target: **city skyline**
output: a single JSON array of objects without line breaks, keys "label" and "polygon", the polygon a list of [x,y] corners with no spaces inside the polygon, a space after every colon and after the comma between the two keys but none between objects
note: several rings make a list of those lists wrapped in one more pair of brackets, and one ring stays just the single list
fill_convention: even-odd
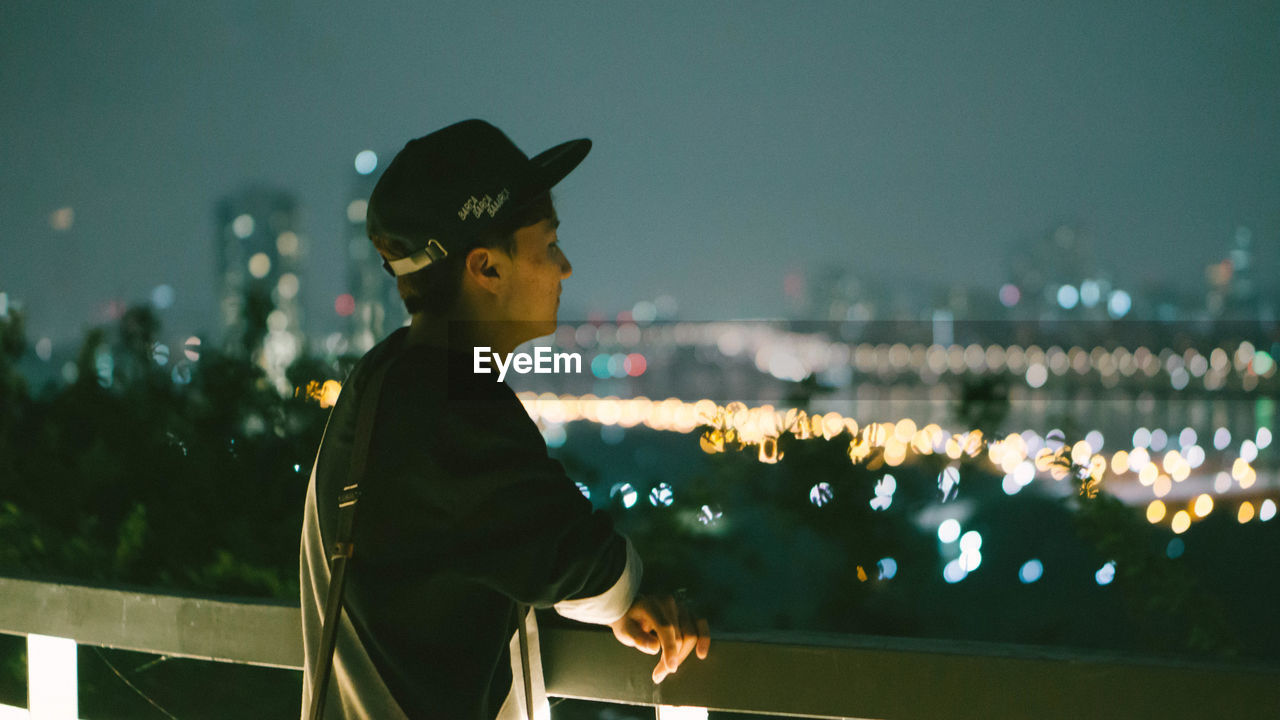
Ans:
[{"label": "city skyline", "polygon": [[[404,140],[466,116],[488,117],[531,154],[569,137],[593,137],[594,153],[558,190],[565,248],[576,269],[565,285],[565,317],[579,320],[590,309],[613,311],[665,294],[680,299],[682,316],[697,319],[785,316],[787,274],[843,264],[857,277],[926,292],[929,285],[997,288],[1009,279],[1009,253],[1067,223],[1091,233],[1098,262],[1134,283],[1207,289],[1206,268],[1226,257],[1238,226],[1252,231],[1259,283],[1275,272],[1280,182],[1273,170],[1280,153],[1280,65],[1275,37],[1280,11],[1264,4],[1149,9],[959,9],[927,4],[901,10],[815,3],[794,8],[764,4],[608,10],[594,18],[565,5],[534,10],[498,5],[471,9],[386,6],[375,16],[334,5],[318,9],[247,5],[208,9],[140,5],[127,8],[16,9],[4,31],[5,95],[23,100],[2,110],[8,170],[0,197],[6,222],[0,290],[27,307],[29,336],[74,342],[109,303],[143,303],[162,285],[174,292],[165,332],[215,332],[214,208],[218,200],[258,183],[297,195],[300,233],[308,240],[306,324],[316,336],[342,328],[332,302],[346,291],[345,222],[354,159],[362,149],[378,152],[381,169]],[[414,31],[431,40],[415,50]]]}]

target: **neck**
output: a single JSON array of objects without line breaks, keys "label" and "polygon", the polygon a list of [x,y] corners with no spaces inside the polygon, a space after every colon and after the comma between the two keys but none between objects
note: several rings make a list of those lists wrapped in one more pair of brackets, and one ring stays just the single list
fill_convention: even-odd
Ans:
[{"label": "neck", "polygon": [[463,312],[444,315],[417,313],[412,316],[406,345],[421,345],[451,350],[470,354],[475,347],[488,347],[492,351],[505,355],[511,353],[519,343],[503,332],[506,328],[504,323],[488,322],[467,316]]}]

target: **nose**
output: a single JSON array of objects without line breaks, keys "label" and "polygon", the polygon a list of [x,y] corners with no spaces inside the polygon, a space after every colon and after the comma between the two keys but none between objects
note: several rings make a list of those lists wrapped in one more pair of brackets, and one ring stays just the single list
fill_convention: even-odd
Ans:
[{"label": "nose", "polygon": [[560,258],[561,256],[561,279],[566,279],[572,275],[572,266],[566,255],[561,251]]}]

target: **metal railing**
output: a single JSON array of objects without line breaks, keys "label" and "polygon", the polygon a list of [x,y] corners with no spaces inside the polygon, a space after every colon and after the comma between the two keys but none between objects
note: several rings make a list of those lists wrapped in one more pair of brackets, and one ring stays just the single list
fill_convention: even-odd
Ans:
[{"label": "metal railing", "polygon": [[[541,631],[544,668],[549,695],[633,705],[686,706],[779,716],[918,720],[980,718],[1280,718],[1280,667],[1171,661],[1068,650],[992,644],[789,633],[715,636],[708,660],[692,663],[657,686],[649,680],[654,659],[619,645],[607,630],[547,627]],[[300,614],[295,604],[165,595],[0,577],[0,633],[68,638],[76,643],[188,658],[301,670]]]}]

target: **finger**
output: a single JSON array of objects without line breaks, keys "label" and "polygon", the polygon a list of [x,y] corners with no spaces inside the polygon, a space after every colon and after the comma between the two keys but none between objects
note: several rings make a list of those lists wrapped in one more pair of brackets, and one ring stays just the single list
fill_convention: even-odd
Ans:
[{"label": "finger", "polygon": [[680,662],[683,642],[683,634],[680,627],[679,614],[680,610],[671,596],[665,596],[660,603],[663,613],[661,619],[661,624],[658,628],[658,636],[663,648],[663,657],[669,672],[675,672]]},{"label": "finger", "polygon": [[708,622],[700,617],[697,621],[697,631],[696,652],[697,656],[700,660],[706,658],[709,652],[710,640],[710,635]]},{"label": "finger", "polygon": [[645,631],[641,624],[633,620],[628,619],[623,625],[621,640],[626,644],[650,655],[657,654],[661,649],[656,637]]},{"label": "finger", "polygon": [[669,672],[664,661],[660,661],[655,667],[652,673],[652,678],[654,683],[657,684],[661,683],[669,673]]},{"label": "finger", "polygon": [[681,630],[681,645],[680,652],[677,658],[677,664],[682,663],[695,648],[698,638],[697,629],[692,615],[686,605],[680,604],[679,609],[679,622]]}]

